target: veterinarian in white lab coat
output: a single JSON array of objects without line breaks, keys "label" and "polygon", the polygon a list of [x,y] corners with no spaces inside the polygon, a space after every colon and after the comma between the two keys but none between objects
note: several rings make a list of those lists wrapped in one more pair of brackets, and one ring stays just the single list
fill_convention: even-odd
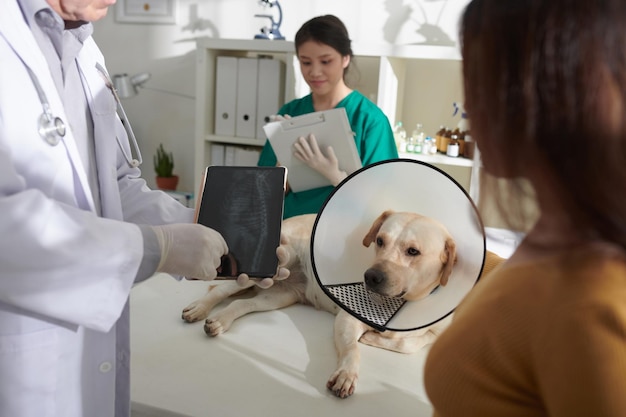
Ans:
[{"label": "veterinarian in white lab coat", "polygon": [[214,230],[192,223],[193,212],[160,191],[149,191],[132,156],[126,130],[116,114],[116,100],[103,79],[104,59],[91,36],[93,21],[103,17],[113,0],[3,0],[0,22],[0,416],[121,417],[129,416],[129,324],[128,297],[132,284],[159,272],[204,279],[214,279],[220,258],[228,249],[222,237]]}]

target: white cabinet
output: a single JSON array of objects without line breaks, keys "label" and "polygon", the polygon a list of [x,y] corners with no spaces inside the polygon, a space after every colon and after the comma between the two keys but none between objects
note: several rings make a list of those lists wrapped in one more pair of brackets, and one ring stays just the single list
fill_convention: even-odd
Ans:
[{"label": "white cabinet", "polygon": [[[441,124],[454,128],[460,116],[453,117],[453,102],[462,101],[461,64],[457,48],[424,45],[382,46],[362,45],[355,43],[353,47],[354,55],[353,67],[347,80],[350,86],[358,90],[378,104],[388,117],[392,126],[397,121],[403,121],[409,135],[417,122],[423,124],[427,135],[433,136]],[[197,42],[197,65],[196,82],[197,86],[195,144],[195,189],[199,191],[203,170],[211,162],[211,145],[237,145],[261,148],[266,140],[262,139],[215,135],[216,69],[218,56],[245,57],[271,57],[284,63],[284,102],[309,93],[299,71],[293,42],[285,41],[220,39],[200,38]],[[460,166],[458,161],[442,156],[437,165],[445,170],[449,164],[451,175],[464,185],[471,169],[471,160]]]}]

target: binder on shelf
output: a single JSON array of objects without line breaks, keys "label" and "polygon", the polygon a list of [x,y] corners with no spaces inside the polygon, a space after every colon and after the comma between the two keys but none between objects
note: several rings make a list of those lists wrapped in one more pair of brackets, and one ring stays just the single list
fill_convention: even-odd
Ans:
[{"label": "binder on shelf", "polygon": [[225,152],[224,165],[227,166],[234,166],[235,164],[235,149],[237,149],[233,146],[226,146],[225,148]]},{"label": "binder on shelf", "polygon": [[285,80],[284,76],[285,72],[285,64],[279,60],[275,59],[265,59],[261,58],[258,62],[258,78],[257,103],[256,138],[264,141],[266,137],[263,126],[270,122],[270,116],[276,114],[283,103]]},{"label": "binder on shelf", "polygon": [[237,66],[236,111],[235,136],[239,137],[252,138],[256,138],[256,102],[258,78],[258,58],[238,58]]},{"label": "binder on shelf", "polygon": [[254,148],[248,147],[236,147],[235,152],[235,166],[257,166],[260,154],[260,150]]},{"label": "binder on shelf", "polygon": [[225,161],[225,145],[214,143],[210,145],[210,165],[215,166],[220,166],[224,165]]},{"label": "binder on shelf", "polygon": [[228,166],[257,166],[258,161],[260,154],[260,150],[249,147],[237,146],[225,145],[224,161],[223,165]]},{"label": "binder on shelf", "polygon": [[237,66],[238,62],[236,57],[218,56],[216,60],[216,76],[215,80],[216,84],[215,109],[215,135],[234,136],[235,134],[237,87]]}]

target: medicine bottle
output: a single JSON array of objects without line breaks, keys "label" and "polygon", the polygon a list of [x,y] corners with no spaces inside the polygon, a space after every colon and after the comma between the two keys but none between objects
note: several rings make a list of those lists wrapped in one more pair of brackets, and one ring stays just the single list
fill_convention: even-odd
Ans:
[{"label": "medicine bottle", "polygon": [[448,145],[450,142],[452,134],[452,132],[450,129],[446,129],[446,130],[442,136],[440,142],[439,141],[438,151],[445,154],[447,153],[447,149]]},{"label": "medicine bottle", "polygon": [[434,138],[431,139],[431,140],[429,152],[430,155],[436,155],[438,150],[436,144],[436,142]]},{"label": "medicine bottle", "polygon": [[415,151],[415,140],[412,134],[407,140],[406,151],[408,153],[414,153]]},{"label": "medicine bottle", "polygon": [[459,156],[464,156],[465,140],[466,131],[461,130],[460,134],[458,135],[459,149]]},{"label": "medicine bottle", "polygon": [[406,132],[401,121],[398,121],[394,129],[394,137],[398,151],[398,152],[402,153],[407,152],[407,143]]},{"label": "medicine bottle", "polygon": [[428,137],[425,137],[424,142],[422,148],[422,154],[426,154],[427,155],[431,153],[431,149],[433,145],[433,140],[430,136],[426,136]]},{"label": "medicine bottle", "polygon": [[423,153],[423,147],[425,135],[423,129],[422,123],[417,123],[415,130],[413,130],[411,137],[413,144],[413,153],[419,154]]},{"label": "medicine bottle", "polygon": [[435,150],[435,154],[440,147],[440,143],[442,139],[441,139],[444,134],[446,130],[446,126],[440,125],[439,129],[435,134],[433,138]]},{"label": "medicine bottle", "polygon": [[459,145],[458,136],[454,133],[451,137],[450,143],[447,146],[446,155],[452,157],[458,157],[459,155]]},{"label": "medicine bottle", "polygon": [[474,158],[474,154],[475,144],[468,130],[465,135],[465,144],[463,154],[462,154],[465,158],[472,159]]}]

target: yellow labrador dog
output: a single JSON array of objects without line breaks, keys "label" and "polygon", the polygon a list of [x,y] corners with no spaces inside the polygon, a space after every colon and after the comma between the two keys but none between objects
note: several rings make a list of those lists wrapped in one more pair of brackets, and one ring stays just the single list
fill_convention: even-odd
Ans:
[{"label": "yellow labrador dog", "polygon": [[[449,317],[423,329],[401,332],[388,331],[380,332],[357,319],[336,305],[322,290],[315,279],[310,259],[310,239],[316,215],[303,215],[284,220],[281,231],[289,254],[289,262],[286,266],[291,272],[288,279],[276,282],[270,289],[250,289],[264,296],[235,299],[222,309],[210,315],[212,309],[227,298],[243,290],[236,282],[225,282],[211,286],[205,296],[193,302],[182,311],[182,318],[189,323],[206,319],[204,329],[208,335],[216,336],[228,330],[234,321],[248,313],[280,309],[296,303],[307,304],[335,314],[334,340],[338,356],[337,367],[328,380],[327,387],[338,397],[345,398],[354,393],[358,377],[360,356],[358,342],[402,353],[413,353],[433,342],[450,322]],[[375,245],[375,261],[364,273],[364,285],[372,296],[394,297],[412,301],[425,297],[439,285],[446,285],[456,260],[456,246],[451,236],[442,224],[430,218],[414,213],[385,211],[374,222],[363,240],[365,246]],[[501,259],[490,253],[489,257]]]}]

